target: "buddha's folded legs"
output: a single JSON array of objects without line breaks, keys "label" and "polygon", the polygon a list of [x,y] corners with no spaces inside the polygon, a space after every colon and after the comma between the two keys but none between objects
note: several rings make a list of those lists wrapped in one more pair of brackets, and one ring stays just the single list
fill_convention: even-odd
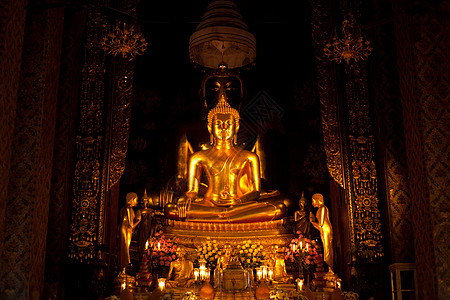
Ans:
[{"label": "buddha's folded legs", "polygon": [[[264,201],[251,201],[242,204],[228,207],[209,206],[193,203],[190,206],[186,213],[185,221],[200,222],[229,223],[240,223],[261,222],[275,220],[283,217],[286,213],[286,206],[282,203],[272,203]],[[165,208],[165,215],[171,219],[180,220],[178,213],[178,208],[176,204],[168,204]]]}]

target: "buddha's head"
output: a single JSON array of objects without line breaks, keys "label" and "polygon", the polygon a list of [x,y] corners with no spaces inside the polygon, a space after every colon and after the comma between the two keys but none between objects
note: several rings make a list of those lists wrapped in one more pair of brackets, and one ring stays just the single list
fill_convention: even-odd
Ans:
[{"label": "buddha's head", "polygon": [[179,258],[184,259],[187,253],[186,249],[183,247],[177,247],[176,254]]},{"label": "buddha's head", "polygon": [[314,207],[318,207],[324,205],[324,202],[322,194],[318,193],[317,193],[312,196],[312,204]]},{"label": "buddha's head", "polygon": [[126,195],[126,201],[127,205],[132,206],[136,206],[137,204],[138,197],[136,193],[132,192],[131,192]]},{"label": "buddha's head", "polygon": [[225,94],[221,94],[221,97],[218,103],[208,114],[208,130],[211,136],[211,144],[216,140],[229,141],[233,141],[233,139],[236,144],[236,139],[237,133],[239,129],[239,114],[237,110],[233,108],[227,103]]}]

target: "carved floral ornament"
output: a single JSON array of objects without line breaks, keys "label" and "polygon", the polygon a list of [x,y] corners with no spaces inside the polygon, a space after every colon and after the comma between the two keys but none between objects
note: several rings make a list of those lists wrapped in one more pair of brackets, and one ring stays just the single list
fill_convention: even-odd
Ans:
[{"label": "carved floral ornament", "polygon": [[344,59],[347,64],[349,64],[352,58],[354,61],[365,60],[370,56],[372,49],[369,41],[364,39],[364,38],[361,34],[361,29],[356,24],[354,17],[350,14],[348,19],[345,19],[342,23],[342,36],[340,39],[335,32],[331,41],[325,45],[324,51],[329,60],[341,63]]},{"label": "carved floral ornament", "polygon": [[115,56],[121,55],[123,58],[130,59],[134,59],[138,55],[142,55],[147,48],[148,43],[146,41],[138,26],[131,25],[120,21],[118,21],[111,26],[108,33],[101,42],[101,46],[106,53]]}]

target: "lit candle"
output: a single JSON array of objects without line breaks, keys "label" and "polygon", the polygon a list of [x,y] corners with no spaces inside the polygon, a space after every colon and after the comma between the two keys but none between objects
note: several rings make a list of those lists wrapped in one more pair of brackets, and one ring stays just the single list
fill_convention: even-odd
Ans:
[{"label": "lit candle", "polygon": [[158,278],[158,286],[162,292],[164,290],[166,278]]},{"label": "lit candle", "polygon": [[149,243],[147,239],[145,246],[145,250],[147,250],[149,245]]},{"label": "lit candle", "polygon": [[302,291],[303,289],[304,280],[302,279],[301,278],[298,282],[298,285],[299,291]]},{"label": "lit candle", "polygon": [[257,276],[258,280],[261,280],[262,274],[261,268],[256,268]]},{"label": "lit candle", "polygon": [[337,289],[341,289],[341,282],[340,281],[336,281],[336,285]]},{"label": "lit candle", "polygon": [[206,268],[205,271],[205,281],[209,281],[210,279],[210,268]]},{"label": "lit candle", "polygon": [[271,281],[273,280],[273,272],[272,268],[269,268],[268,274],[270,282]]},{"label": "lit candle", "polygon": [[294,243],[292,246],[292,252],[295,252],[296,246]]},{"label": "lit candle", "polygon": [[263,265],[264,266],[261,266],[262,275],[262,279],[265,280],[267,279],[267,266]]},{"label": "lit candle", "polygon": [[306,245],[306,251],[308,251],[309,244],[307,242]]},{"label": "lit candle", "polygon": [[159,243],[158,241],[157,248],[158,246],[158,251],[162,250],[161,249],[160,241]]},{"label": "lit candle", "polygon": [[122,290],[125,290],[126,288],[126,284],[124,281],[121,286]]},{"label": "lit candle", "polygon": [[200,279],[201,281],[205,280],[205,269],[204,268],[200,268]]},{"label": "lit candle", "polygon": [[199,273],[199,269],[197,268],[194,269],[194,273],[195,281],[199,280],[198,279]]},{"label": "lit candle", "polygon": [[303,249],[302,245],[302,241],[300,241],[300,249]]}]

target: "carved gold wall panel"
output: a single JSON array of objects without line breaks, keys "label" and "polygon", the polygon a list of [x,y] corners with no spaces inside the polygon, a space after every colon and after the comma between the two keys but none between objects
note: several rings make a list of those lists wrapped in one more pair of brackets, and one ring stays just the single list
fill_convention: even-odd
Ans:
[{"label": "carved gold wall panel", "polygon": [[349,187],[348,191],[352,204],[352,217],[353,243],[359,257],[365,259],[372,260],[383,256],[383,248],[381,243],[382,235],[381,229],[380,212],[378,206],[377,189],[377,173],[375,161],[375,145],[369,110],[369,105],[367,87],[367,80],[365,74],[365,70],[362,64],[354,62],[346,65],[346,93],[348,106],[349,155]]},{"label": "carved gold wall panel", "polygon": [[105,27],[106,21],[104,16],[94,11],[90,11],[88,15],[87,32],[85,52],[85,61],[83,65],[80,98],[80,116],[76,144],[76,160],[73,189],[72,220],[70,227],[69,246],[69,257],[81,261],[88,260],[94,257],[95,250],[99,236],[99,225],[104,221],[99,218],[104,196],[101,192],[101,169],[103,145],[104,123],[103,113],[104,109],[104,86],[105,56],[99,42],[106,32]]},{"label": "carved gold wall panel", "polygon": [[327,160],[327,166],[330,174],[333,178],[341,187],[345,187],[343,161],[343,153],[339,119],[339,112],[336,94],[334,71],[334,67],[330,61],[328,61],[323,50],[324,45],[328,42],[329,34],[331,30],[331,21],[329,17],[329,9],[326,1],[311,1],[312,11],[312,35],[314,42],[314,51],[317,62],[318,82],[321,105],[322,127],[324,138],[324,143]]},{"label": "carved gold wall panel", "polygon": [[[80,96],[79,118],[76,145],[76,161],[73,186],[72,221],[70,229],[69,257],[82,262],[93,258],[100,245],[104,244],[105,231],[106,217],[116,218],[107,214],[105,200],[111,187],[118,183],[124,171],[128,142],[132,93],[132,88],[135,54],[142,54],[146,47],[146,43],[137,26],[126,25],[122,22],[118,22],[122,27],[114,27],[114,34],[118,35],[120,45],[129,50],[137,45],[139,49],[126,52],[111,51],[111,39],[105,38],[110,35],[106,16],[98,12],[94,7],[88,12],[85,51],[85,59],[82,71],[82,78]],[[128,1],[120,7],[127,14],[135,16],[137,1]],[[139,40],[136,45],[133,41],[136,36]]]},{"label": "carved gold wall panel", "polygon": [[[377,188],[374,142],[368,104],[367,83],[364,67],[360,64],[356,64],[353,59],[345,63],[345,77],[338,75],[340,66],[333,63],[326,56],[325,45],[331,41],[334,28],[331,17],[332,9],[328,1],[311,1],[312,13],[312,33],[314,42],[318,76],[325,147],[329,172],[333,178],[346,192],[351,247],[355,249],[360,257],[371,260],[382,256],[380,211],[378,207]],[[345,89],[343,93],[339,93],[340,81]],[[360,16],[355,13],[355,27]],[[342,99],[337,95],[343,95]]]},{"label": "carved gold wall panel", "polygon": [[132,87],[132,83],[134,67],[134,60],[129,60],[121,58],[117,58],[114,79],[114,96],[112,101],[113,103],[111,113],[111,153],[109,157],[110,161],[109,166],[109,187],[111,187],[119,181],[125,169],[125,163],[128,146],[129,129],[131,113]]}]

